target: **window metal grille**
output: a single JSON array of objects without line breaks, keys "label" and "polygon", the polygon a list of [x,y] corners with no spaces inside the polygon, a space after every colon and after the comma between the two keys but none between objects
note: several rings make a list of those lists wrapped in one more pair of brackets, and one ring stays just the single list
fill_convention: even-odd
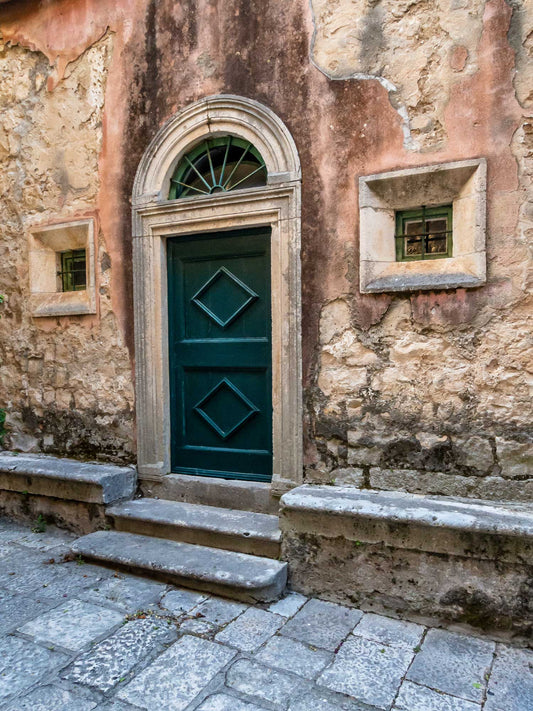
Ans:
[{"label": "window metal grille", "polygon": [[63,292],[86,290],[86,249],[75,250],[62,252],[59,255],[60,270],[57,273],[60,289]]},{"label": "window metal grille", "polygon": [[169,199],[173,199],[191,196],[210,195],[215,193],[266,185],[267,171],[264,161],[255,147],[249,142],[232,135],[205,140],[182,158],[171,178]]},{"label": "window metal grille", "polygon": [[408,261],[452,257],[452,204],[436,207],[422,207],[417,209],[400,211],[396,211],[396,261]]}]

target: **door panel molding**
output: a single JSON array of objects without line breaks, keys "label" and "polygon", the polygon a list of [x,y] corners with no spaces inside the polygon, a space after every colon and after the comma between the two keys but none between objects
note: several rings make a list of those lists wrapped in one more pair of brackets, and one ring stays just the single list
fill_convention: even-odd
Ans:
[{"label": "door panel molding", "polygon": [[[143,478],[158,478],[170,472],[170,407],[168,361],[168,332],[166,246],[166,238],[255,227],[270,227],[271,231],[273,463],[272,493],[281,493],[302,483],[302,446],[301,322],[300,232],[301,194],[299,163],[296,149],[288,131],[274,114],[255,102],[237,97],[213,97],[197,104],[174,117],[160,130],[141,161],[135,183],[133,198],[133,247],[138,453],[138,472]],[[265,187],[169,201],[164,198],[168,177],[179,158],[190,146],[192,134],[198,139],[202,134],[203,125],[203,135],[222,129],[248,139],[261,150],[269,169],[269,178]],[[225,99],[230,106],[224,115]]]}]

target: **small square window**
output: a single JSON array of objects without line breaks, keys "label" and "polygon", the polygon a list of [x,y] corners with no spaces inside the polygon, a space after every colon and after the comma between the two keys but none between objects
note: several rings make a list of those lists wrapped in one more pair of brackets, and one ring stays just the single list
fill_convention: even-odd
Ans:
[{"label": "small square window", "polygon": [[29,231],[28,237],[29,259],[30,310],[34,317],[66,316],[93,314],[97,312],[97,299],[96,294],[94,222],[91,218],[47,225],[34,225]]},{"label": "small square window", "polygon": [[57,273],[58,279],[58,291],[64,292],[75,291],[82,291],[86,289],[86,249],[80,249],[62,252],[58,254],[58,266],[60,267]]},{"label": "small square window", "polygon": [[411,168],[359,177],[360,246],[360,288],[362,293],[377,293],[478,287],[486,282],[486,161],[482,158]]},{"label": "small square window", "polygon": [[452,257],[452,204],[438,207],[422,207],[418,209],[410,210],[396,211],[395,215],[396,219],[396,261],[407,261]]}]

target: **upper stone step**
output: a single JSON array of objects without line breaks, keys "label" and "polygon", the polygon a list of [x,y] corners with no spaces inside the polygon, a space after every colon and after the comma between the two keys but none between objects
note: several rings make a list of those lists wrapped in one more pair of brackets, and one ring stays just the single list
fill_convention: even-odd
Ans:
[{"label": "upper stone step", "polygon": [[266,602],[278,599],[285,589],[287,577],[287,564],[281,562],[234,552],[117,531],[99,531],[77,539],[72,546],[72,551],[82,556],[145,574],[152,574],[156,577],[183,586],[249,602],[261,601]]},{"label": "upper stone step", "polygon": [[2,452],[0,456],[0,490],[19,492],[61,499],[65,499],[90,503],[106,504],[129,498],[135,494],[137,475],[133,468],[102,464],[87,463],[74,460],[53,457]]},{"label": "upper stone step", "polygon": [[140,477],[140,485],[144,496],[164,500],[170,500],[196,504],[242,510],[277,515],[279,510],[279,499],[271,495],[271,484],[263,482],[247,481],[235,479],[227,479],[171,473],[156,479],[146,480]]},{"label": "upper stone step", "polygon": [[113,518],[115,528],[120,531],[125,531],[206,546],[273,558],[279,557],[281,536],[278,517],[259,513],[180,502],[147,498],[143,498],[116,505],[107,509],[106,513]]}]

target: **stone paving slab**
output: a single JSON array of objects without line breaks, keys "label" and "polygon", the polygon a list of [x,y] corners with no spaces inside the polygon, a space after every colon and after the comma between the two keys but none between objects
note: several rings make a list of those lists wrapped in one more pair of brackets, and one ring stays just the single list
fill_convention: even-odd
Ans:
[{"label": "stone paving slab", "polygon": [[329,664],[333,661],[334,655],[330,652],[312,647],[287,637],[274,636],[267,643],[255,656],[256,660],[272,667],[285,670],[312,680]]},{"label": "stone paving slab", "polygon": [[117,700],[111,700],[98,706],[95,711],[138,711],[138,707],[131,706],[131,705],[121,701]]},{"label": "stone paving slab", "polygon": [[46,565],[43,561],[42,556],[32,551],[24,551],[0,560],[0,587],[13,593],[23,595],[41,591],[53,583],[58,582],[62,579],[66,582],[66,571],[57,569],[55,565]]},{"label": "stone paving slab", "polygon": [[208,594],[194,592],[194,591],[179,589],[174,589],[167,593],[161,600],[161,607],[176,616],[180,616],[189,612],[202,602],[208,598]]},{"label": "stone paving slab", "polygon": [[386,617],[372,613],[365,613],[360,621],[355,628],[353,634],[368,639],[392,646],[401,646],[410,649],[417,647],[421,640],[425,630],[423,626],[416,624]]},{"label": "stone paving slab", "polygon": [[305,691],[303,695],[291,701],[287,711],[378,711],[377,707],[368,705],[360,701],[322,689],[318,689],[311,687]]},{"label": "stone paving slab", "polygon": [[393,707],[393,711],[480,711],[481,707],[479,704],[433,690],[406,680],[400,689],[398,696]]},{"label": "stone paving slab", "polygon": [[267,611],[255,608],[250,608],[215,636],[216,641],[235,647],[243,651],[251,652],[256,650],[278,631],[285,621],[283,618]]},{"label": "stone paving slab", "polygon": [[132,576],[127,577],[121,574],[90,585],[90,587],[79,595],[79,599],[104,606],[113,606],[129,614],[139,610],[145,610],[156,607],[168,587],[166,584]]},{"label": "stone paving slab", "polygon": [[271,669],[258,663],[246,659],[242,659],[235,662],[228,671],[226,677],[226,685],[254,699],[258,702],[265,701],[282,706],[287,704],[291,698],[304,692],[306,687],[304,681],[288,674]]},{"label": "stone paving slab", "polygon": [[92,699],[82,698],[79,693],[75,694],[69,690],[61,688],[55,685],[46,685],[33,690],[21,698],[18,699],[8,706],[6,711],[91,711],[96,708],[98,702]]},{"label": "stone paving slab", "polygon": [[308,601],[307,597],[298,593],[289,593],[283,598],[272,604],[268,608],[269,611],[287,618],[294,616],[304,604]]},{"label": "stone paving slab", "polygon": [[361,611],[344,607],[336,604],[315,599],[310,599],[293,618],[289,620],[283,628],[282,634],[318,647],[334,651],[353,629],[363,616]]},{"label": "stone paving slab", "polygon": [[[22,545],[19,541],[29,534],[29,528],[0,518],[0,545],[10,549],[0,563],[0,711],[130,711],[325,711],[533,711],[533,652],[471,636],[438,630],[290,593],[278,603],[256,606],[238,603],[191,590],[185,590],[93,565],[79,565],[77,561],[63,562],[63,536],[54,529],[35,535],[36,545]],[[47,537],[40,546],[36,536]]]},{"label": "stone paving slab", "polygon": [[27,621],[40,616],[58,604],[59,600],[53,600],[48,598],[42,599],[26,596],[13,595],[6,592],[0,593],[0,637],[12,632],[23,623]]},{"label": "stone paving slab", "polygon": [[122,614],[114,610],[108,610],[79,600],[71,599],[47,613],[25,624],[19,628],[19,632],[45,644],[58,646],[71,651],[80,651],[88,644],[98,639],[107,632],[112,632],[124,619]]},{"label": "stone paving slab", "polygon": [[479,703],[483,700],[486,678],[492,663],[495,646],[493,642],[479,639],[442,630],[432,629],[427,634],[420,652],[416,657],[407,675],[408,679],[430,687],[436,690]]},{"label": "stone paving slab", "polygon": [[167,621],[155,619],[138,619],[129,622],[108,638],[96,645],[89,651],[76,659],[74,663],[62,674],[62,678],[98,689],[103,692],[107,692],[126,678],[136,665],[146,657],[163,648],[177,638],[176,628]]},{"label": "stone paving slab", "polygon": [[391,705],[414,655],[414,651],[399,647],[393,647],[354,636],[342,645],[332,666],[325,670],[318,679],[318,684],[351,696],[358,700],[382,709],[389,709]]},{"label": "stone paving slab", "polygon": [[219,693],[208,697],[198,708],[197,706],[198,711],[265,711],[264,707],[260,707],[252,703],[246,702],[224,693]]},{"label": "stone paving slab", "polygon": [[223,669],[235,655],[235,651],[216,643],[187,635],[174,644],[117,694],[119,698],[147,711],[155,709],[172,709],[172,711],[183,711],[219,671]]},{"label": "stone paving slab", "polygon": [[247,605],[215,597],[209,597],[207,600],[201,603],[195,608],[191,612],[218,626],[224,626],[236,618],[247,609]]},{"label": "stone paving slab", "polygon": [[56,651],[43,648],[29,641],[11,636],[0,639],[0,703],[30,687],[55,668],[59,668],[67,663],[68,657],[64,654]]},{"label": "stone paving slab", "polygon": [[192,634],[206,638],[213,638],[219,628],[218,626],[205,620],[192,618],[183,620],[180,624],[180,631],[186,633]]},{"label": "stone paving slab", "polygon": [[485,705],[485,711],[529,711],[533,710],[533,651],[529,650],[512,648],[505,645],[498,645],[498,655],[494,662],[488,686],[487,697]]}]

